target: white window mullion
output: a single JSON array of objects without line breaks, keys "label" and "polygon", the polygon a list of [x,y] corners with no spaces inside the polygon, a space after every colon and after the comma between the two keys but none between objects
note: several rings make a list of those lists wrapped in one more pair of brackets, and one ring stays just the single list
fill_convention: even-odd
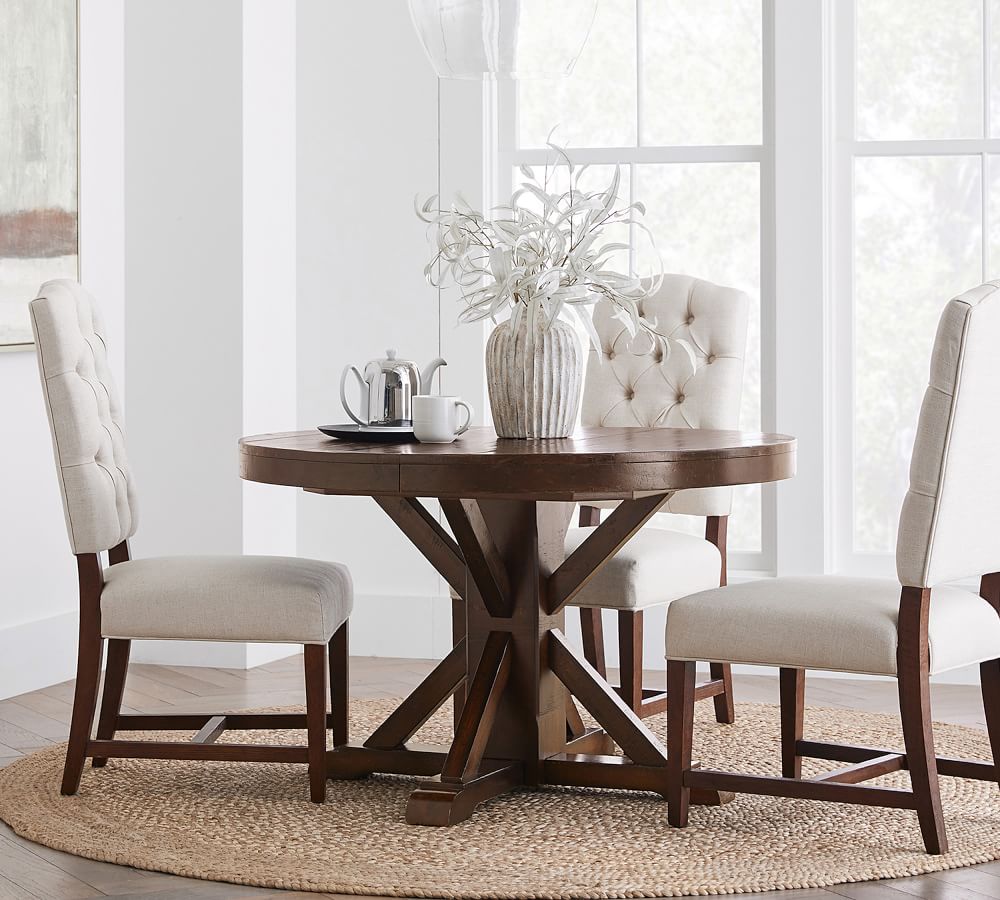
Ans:
[{"label": "white window mullion", "polygon": [[828,391],[828,378],[824,361],[829,318],[824,247],[826,232],[824,200],[827,171],[825,156],[827,132],[823,101],[826,76],[823,47],[826,39],[827,18],[824,0],[802,0],[779,4],[774,23],[774,223],[775,247],[773,316],[768,330],[774,334],[774,419],[764,423],[795,435],[799,442],[797,477],[777,488],[776,571],[780,574],[822,573],[827,567],[828,445],[828,421],[822,400]]}]

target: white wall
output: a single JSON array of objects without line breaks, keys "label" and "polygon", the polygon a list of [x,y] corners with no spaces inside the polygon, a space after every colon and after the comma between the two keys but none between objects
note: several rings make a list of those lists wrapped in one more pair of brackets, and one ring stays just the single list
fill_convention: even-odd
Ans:
[{"label": "white wall", "polygon": [[[243,483],[238,476],[237,441],[245,433],[293,428],[295,411],[295,5],[281,0],[179,0],[129,5],[126,20],[126,269],[129,302],[127,322],[130,458],[141,496],[142,520],[133,544],[137,555],[200,554],[295,554],[295,497],[287,490]],[[146,662],[234,666],[255,665],[290,651],[284,647],[151,642],[136,644],[132,658]]]},{"label": "white wall", "polygon": [[[405,0],[376,3],[331,4],[328,0],[300,0],[298,7],[298,421],[301,429],[348,419],[340,407],[337,387],[343,365],[382,356],[388,346],[422,365],[442,353],[452,365],[442,375],[447,391],[481,397],[482,332],[472,328],[456,340],[453,326],[456,310],[423,280],[422,270],[430,254],[423,226],[413,212],[414,196],[435,194],[443,184],[450,192],[461,165],[474,181],[465,187],[474,199],[480,187],[480,95],[477,87],[445,98],[414,34]],[[299,555],[340,560],[351,568],[358,597],[350,628],[353,653],[440,657],[450,645],[450,606],[440,578],[370,499],[299,495],[298,539]],[[449,128],[439,136],[441,102],[447,103]],[[442,163],[455,165],[442,176]]]},{"label": "white wall", "polygon": [[[0,353],[0,435],[3,473],[0,488],[0,628],[0,698],[66,679],[75,671],[77,615],[76,565],[67,540],[34,350]],[[124,306],[122,240],[124,225],[122,166],[123,103],[123,0],[89,0],[82,5],[80,24],[80,229],[82,278],[102,298],[107,329],[113,343],[112,366],[120,386],[123,372]]]}]

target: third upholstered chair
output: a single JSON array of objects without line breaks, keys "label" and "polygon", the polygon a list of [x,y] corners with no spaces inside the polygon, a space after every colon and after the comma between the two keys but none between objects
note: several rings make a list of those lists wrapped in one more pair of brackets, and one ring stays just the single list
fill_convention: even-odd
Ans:
[{"label": "third upholstered chair", "polygon": [[[748,322],[749,298],[742,292],[683,275],[666,275],[657,294],[642,303],[641,315],[655,321],[658,331],[688,342],[696,357],[697,367],[693,372],[689,355],[676,345],[666,359],[644,336],[633,338],[610,304],[599,304],[592,319],[602,346],[590,350],[584,390],[582,424],[588,426],[734,429],[738,426]],[[663,508],[666,513],[706,517],[704,537],[664,529],[644,528],[578,593],[573,604],[580,607],[585,656],[602,675],[606,675],[601,610],[617,610],[622,698],[639,717],[664,710],[664,691],[642,687],[643,611],[652,606],[668,604],[679,597],[726,583],[726,536],[733,489],[724,487],[678,491]],[[714,697],[719,722],[734,721],[730,667],[712,666],[710,683],[699,687],[699,697]],[[578,547],[600,521],[601,507],[615,507],[614,501],[581,506],[579,528],[570,529],[567,538],[567,554]]]},{"label": "third upholstered chair", "polygon": [[[903,503],[896,546],[897,580],[832,577],[770,579],[706,592],[676,601],[669,609],[666,636],[668,670],[669,818],[676,827],[686,825],[691,787],[915,809],[928,853],[947,852],[938,774],[1000,781],[1000,475],[995,464],[1000,453],[997,399],[1000,393],[1000,281],[966,292],[948,304],[941,317],[911,459],[910,486]],[[780,667],[782,778],[717,772],[691,767],[695,659]],[[905,752],[803,740],[804,669],[814,669],[896,677],[898,684]],[[929,698],[929,675],[979,663],[993,764],[935,757]],[[805,781],[800,776],[803,756],[845,762],[847,766]],[[901,769],[909,770],[912,790],[862,785],[864,781]],[[980,594],[947,583],[972,576],[981,577]]]},{"label": "third upholstered chair", "polygon": [[[30,310],[70,544],[77,561],[80,596],[79,658],[69,741],[61,793],[76,794],[87,756],[100,768],[109,757],[294,762],[308,764],[311,800],[321,802],[325,798],[327,730],[332,728],[334,744],[347,743],[347,622],[353,603],[352,581],[345,566],[321,561],[260,556],[204,556],[131,559],[129,542],[137,527],[135,491],[125,452],[122,413],[109,371],[105,333],[94,299],[76,281],[58,280],[44,283]],[[287,643],[304,645],[306,714],[258,714],[124,715],[120,710],[132,640],[139,639]],[[226,729],[306,728],[307,747],[215,743]],[[116,731],[192,730],[196,733],[191,743],[113,739]],[[96,740],[92,735],[105,640],[109,650]],[[330,663],[332,715],[327,713],[327,655]]]}]

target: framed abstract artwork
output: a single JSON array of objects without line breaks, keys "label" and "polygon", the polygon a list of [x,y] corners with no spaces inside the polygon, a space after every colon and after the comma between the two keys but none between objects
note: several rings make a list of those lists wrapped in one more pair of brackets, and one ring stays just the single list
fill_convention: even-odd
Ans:
[{"label": "framed abstract artwork", "polygon": [[41,283],[53,277],[79,277],[78,211],[79,158],[78,137],[78,0],[0,0],[0,350],[29,346],[33,343],[27,306]]}]

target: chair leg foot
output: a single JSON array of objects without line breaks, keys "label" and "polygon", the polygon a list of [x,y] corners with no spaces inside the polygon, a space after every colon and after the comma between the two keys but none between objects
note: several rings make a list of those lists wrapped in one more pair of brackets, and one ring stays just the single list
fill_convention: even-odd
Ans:
[{"label": "chair leg foot", "polygon": [[62,795],[75,795],[79,788],[96,710],[103,652],[103,638],[89,627],[88,623],[82,622],[78,653],[78,663],[70,730],[61,789]]},{"label": "chair leg foot", "polygon": [[327,669],[326,648],[322,645],[304,645],[304,655],[309,784],[311,800],[315,803],[324,803],[326,794],[326,753],[327,745],[326,734],[327,730],[326,691]]},{"label": "chair leg foot", "polygon": [[668,695],[670,699],[667,709],[668,729],[668,785],[667,792],[669,824],[674,827],[685,827],[688,822],[688,813],[690,802],[690,789],[683,785],[683,773],[690,768],[692,757],[695,683],[696,677],[696,663],[670,660],[667,664]]},{"label": "chair leg foot", "polygon": [[731,664],[710,663],[710,676],[712,680],[722,680],[724,685],[724,692],[715,696],[713,700],[717,722],[723,724],[733,724],[735,720],[735,714]]}]

